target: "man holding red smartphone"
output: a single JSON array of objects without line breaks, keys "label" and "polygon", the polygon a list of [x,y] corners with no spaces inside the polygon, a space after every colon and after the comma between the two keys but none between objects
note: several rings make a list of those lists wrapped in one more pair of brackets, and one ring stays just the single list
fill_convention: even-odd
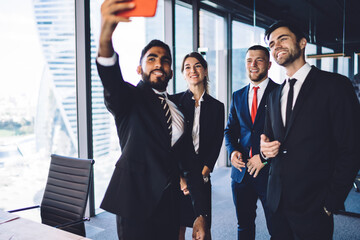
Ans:
[{"label": "man holding red smartphone", "polygon": [[118,56],[115,52],[112,43],[112,35],[119,22],[130,22],[129,18],[123,17],[119,13],[135,8],[135,3],[123,0],[105,0],[101,7],[102,21],[97,61],[98,71],[104,87],[104,98],[107,108],[114,116],[120,142],[122,154],[117,163],[112,177],[100,208],[117,215],[118,238],[122,240],[136,240],[151,239],[162,240],[177,239],[179,229],[178,202],[180,191],[179,180],[180,172],[184,173],[193,200],[194,210],[197,215],[193,229],[193,239],[211,239],[209,230],[207,226],[207,211],[205,206],[204,191],[202,176],[192,175],[190,162],[184,162],[188,147],[192,147],[191,135],[184,131],[186,122],[182,114],[166,92],[166,87],[173,74],[171,67],[172,60],[169,46],[158,40],[152,40],[142,51],[137,72],[143,78],[136,87],[124,81],[119,65]]}]

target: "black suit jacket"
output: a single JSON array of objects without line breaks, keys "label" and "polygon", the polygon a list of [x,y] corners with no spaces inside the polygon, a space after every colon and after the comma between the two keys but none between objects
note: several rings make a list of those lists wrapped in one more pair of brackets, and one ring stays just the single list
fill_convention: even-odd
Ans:
[{"label": "black suit jacket", "polygon": [[[184,171],[189,171],[190,165],[183,161],[188,159],[187,155],[190,151],[189,136],[185,133],[172,147],[170,137],[166,129],[166,119],[159,100],[149,85],[141,81],[136,87],[124,81],[121,72],[118,61],[114,66],[106,67],[97,64],[99,74],[103,83],[105,104],[114,117],[120,142],[122,153],[118,161],[103,200],[101,206],[105,210],[124,217],[133,218],[145,218],[150,216],[155,210],[161,198],[163,192],[169,183],[179,185],[180,167]],[[187,179],[190,185],[189,190],[197,196],[195,204],[195,211],[198,215],[207,214],[201,198],[203,181],[200,174],[197,178]]]},{"label": "black suit jacket", "polygon": [[[209,95],[206,92],[203,96],[203,100],[200,106],[200,137],[199,144],[198,159],[200,159],[200,163],[198,167],[202,170],[203,166],[206,165],[212,171],[219,155],[223,139],[225,113],[224,112],[224,104]],[[191,97],[193,97],[192,91],[188,90],[187,91],[179,93],[173,96],[175,101],[184,114],[188,127],[191,131],[193,126],[195,106],[195,100]],[[194,147],[193,149],[193,154],[195,154]]]},{"label": "black suit jacket", "polygon": [[327,72],[312,67],[302,86],[294,106],[288,129],[285,131],[281,116],[280,103],[281,93],[283,85],[271,93],[268,99],[265,133],[271,140],[278,140],[281,144],[279,154],[271,160],[267,195],[267,201],[271,210],[276,212],[281,198],[286,207],[294,212],[321,211],[324,206],[330,211],[335,212],[342,207],[358,170],[360,161],[360,137],[360,107],[349,79],[341,75]]}]

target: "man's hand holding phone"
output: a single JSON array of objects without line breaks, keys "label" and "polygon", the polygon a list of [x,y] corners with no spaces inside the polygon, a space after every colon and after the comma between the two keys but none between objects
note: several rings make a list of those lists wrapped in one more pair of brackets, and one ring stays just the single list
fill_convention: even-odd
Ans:
[{"label": "man's hand holding phone", "polygon": [[127,18],[132,17],[151,17],[155,16],[156,12],[157,4],[157,0],[131,0],[131,2],[135,4],[135,7],[133,9],[126,11],[122,11],[118,13],[118,16],[127,17]]},{"label": "man's hand holding phone", "polygon": [[128,18],[135,16],[139,17],[146,16],[154,16],[156,12],[157,0],[104,0],[104,1],[101,7],[101,30],[99,42],[98,56],[103,57],[112,57],[114,53],[112,42],[112,37],[113,33],[119,22],[128,22],[132,21]]},{"label": "man's hand holding phone", "polygon": [[114,53],[112,42],[112,37],[113,33],[119,22],[128,22],[130,21],[128,17],[118,16],[117,13],[130,10],[135,7],[135,3],[131,2],[127,0],[105,0],[101,6],[101,31],[99,41],[98,57],[112,57]]}]

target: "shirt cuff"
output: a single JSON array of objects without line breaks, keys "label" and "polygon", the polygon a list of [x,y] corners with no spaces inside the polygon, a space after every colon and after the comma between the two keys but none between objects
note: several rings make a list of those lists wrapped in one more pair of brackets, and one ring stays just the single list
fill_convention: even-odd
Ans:
[{"label": "shirt cuff", "polygon": [[115,65],[117,60],[115,51],[112,57],[97,57],[97,62],[101,65],[105,67],[109,67]]},{"label": "shirt cuff", "polygon": [[260,151],[260,155],[261,157],[260,158],[263,163],[268,161],[269,158],[264,156],[265,155],[261,152],[263,151]]}]

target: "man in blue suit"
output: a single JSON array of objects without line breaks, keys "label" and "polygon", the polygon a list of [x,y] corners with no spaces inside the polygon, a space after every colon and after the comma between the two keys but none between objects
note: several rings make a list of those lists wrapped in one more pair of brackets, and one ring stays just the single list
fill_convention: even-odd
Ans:
[{"label": "man in blue suit", "polygon": [[250,82],[247,86],[233,93],[229,116],[227,126],[225,130],[225,143],[231,159],[232,167],[231,173],[233,200],[235,205],[238,222],[238,239],[255,239],[255,222],[257,203],[257,199],[261,200],[265,213],[268,228],[270,235],[269,220],[270,216],[266,204],[266,192],[269,167],[266,161],[259,155],[260,145],[260,136],[263,132],[264,128],[266,102],[268,94],[279,85],[268,78],[268,71],[272,65],[269,59],[269,52],[265,47],[258,45],[254,45],[248,49],[246,56],[246,67]]}]

